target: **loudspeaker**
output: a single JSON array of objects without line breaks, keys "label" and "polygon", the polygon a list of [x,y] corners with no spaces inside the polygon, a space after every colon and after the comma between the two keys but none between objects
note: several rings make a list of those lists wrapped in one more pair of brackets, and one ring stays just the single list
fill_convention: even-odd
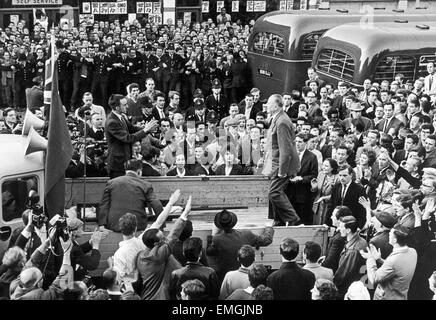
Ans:
[{"label": "loudspeaker", "polygon": [[26,112],[23,125],[22,135],[24,136],[28,135],[30,130],[32,127],[36,130],[41,130],[44,126],[44,121],[35,116],[28,108]]},{"label": "loudspeaker", "polygon": [[44,151],[47,149],[48,141],[43,137],[37,133],[33,127],[31,127],[26,141],[26,151],[25,155],[40,151]]}]

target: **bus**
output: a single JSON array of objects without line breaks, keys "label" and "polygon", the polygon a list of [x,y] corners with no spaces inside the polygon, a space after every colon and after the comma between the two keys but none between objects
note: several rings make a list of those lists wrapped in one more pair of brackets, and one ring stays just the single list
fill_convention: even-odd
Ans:
[{"label": "bus", "polygon": [[[259,88],[265,96],[275,93],[280,93],[296,88],[300,89],[307,78],[307,69],[311,66],[314,52],[319,39],[327,30],[344,23],[365,22],[368,17],[368,13],[351,13],[346,10],[339,9],[334,12],[322,10],[310,10],[306,12],[284,11],[276,11],[264,15],[257,20],[248,41],[248,62],[250,66],[253,85]],[[430,12],[426,10],[409,10],[405,11],[399,10],[388,11],[383,10],[374,10],[374,15],[370,17],[375,22],[392,22],[397,21],[402,22],[415,21],[419,22],[436,21],[436,12]]]},{"label": "bus", "polygon": [[427,22],[423,23],[410,22],[406,23],[374,23],[374,28],[363,30],[358,23],[344,24],[327,31],[320,39],[316,48],[313,61],[313,66],[322,80],[335,84],[339,81],[345,81],[354,87],[361,88],[365,79],[380,83],[384,80],[393,81],[396,74],[402,73],[406,80],[413,80],[427,75],[426,69],[427,63],[435,61],[436,43],[436,23]]}]

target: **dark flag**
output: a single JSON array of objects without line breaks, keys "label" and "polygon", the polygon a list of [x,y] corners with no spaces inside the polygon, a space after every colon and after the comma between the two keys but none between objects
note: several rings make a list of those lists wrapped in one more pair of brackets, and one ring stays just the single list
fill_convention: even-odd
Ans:
[{"label": "dark flag", "polygon": [[[45,198],[46,212],[49,218],[53,217],[56,214],[63,214],[65,203],[65,172],[72,157],[73,151],[70,135],[68,129],[64,112],[58,90],[58,85],[57,62],[54,56],[54,52],[52,49],[50,59],[52,72],[46,79],[46,83],[51,78],[51,89],[48,135],[48,142],[45,165]],[[54,43],[54,36],[52,36],[52,47]]]}]

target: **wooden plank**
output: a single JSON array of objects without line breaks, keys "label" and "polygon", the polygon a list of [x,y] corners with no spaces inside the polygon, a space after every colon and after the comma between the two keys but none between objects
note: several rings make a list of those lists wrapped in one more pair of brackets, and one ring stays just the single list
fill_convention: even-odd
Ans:
[{"label": "wooden plank", "polygon": [[[321,226],[299,226],[297,227],[274,227],[275,231],[272,244],[266,247],[260,247],[256,252],[256,262],[271,266],[274,269],[278,269],[281,264],[281,258],[279,248],[281,241],[286,237],[290,237],[296,240],[300,245],[297,261],[301,260],[305,242],[310,240],[319,243],[322,247],[324,253],[327,242],[327,230]],[[90,272],[90,276],[101,276],[102,272],[108,267],[107,262],[107,258],[113,255],[119,246],[119,242],[122,241],[122,233],[110,232],[108,236],[100,245],[101,259],[98,269]],[[198,228],[197,222],[193,221],[193,236],[201,238],[203,242],[203,246],[207,247],[207,236],[211,234],[213,228]],[[86,231],[79,242],[81,243],[88,241],[92,232]],[[264,227],[256,226],[248,229],[257,234],[261,233]],[[86,223],[86,230],[94,230],[96,224]],[[211,266],[215,265],[214,257],[208,257]],[[170,229],[173,222],[167,224],[166,232]],[[140,236],[141,232],[136,235]]]},{"label": "wooden plank", "polygon": [[[162,200],[167,200],[175,189],[180,189],[183,191],[177,205],[183,206],[191,193],[193,196],[193,207],[230,207],[235,206],[252,207],[267,206],[268,202],[268,178],[261,176],[206,177],[209,179],[205,179],[199,177],[186,177],[182,179],[177,177],[144,177],[143,179],[152,183],[156,196]],[[84,189],[84,182],[82,178],[79,179],[66,179],[66,185],[65,200],[68,207],[83,203]],[[101,200],[106,182],[109,178],[86,178],[86,203],[91,204],[98,204]]]}]

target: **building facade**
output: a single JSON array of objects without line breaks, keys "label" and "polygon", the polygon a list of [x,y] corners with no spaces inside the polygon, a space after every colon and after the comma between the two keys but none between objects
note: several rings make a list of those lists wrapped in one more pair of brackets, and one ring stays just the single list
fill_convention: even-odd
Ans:
[{"label": "building facade", "polygon": [[397,8],[410,9],[417,7],[424,7],[431,10],[436,10],[436,0],[345,0],[270,0],[264,1],[236,0],[226,0],[222,1],[214,0],[205,1],[199,0],[151,0],[147,1],[139,0],[33,0],[1,0],[0,13],[0,27],[7,27],[9,23],[22,19],[29,23],[28,27],[32,28],[34,21],[40,19],[42,13],[46,14],[49,25],[53,23],[57,24],[62,21],[68,20],[75,24],[79,23],[81,15],[92,15],[93,20],[121,20],[150,18],[157,23],[177,22],[177,20],[197,22],[211,18],[215,21],[222,7],[231,15],[233,22],[239,20],[243,23],[247,23],[251,20],[255,20],[265,13],[276,10],[306,10],[324,8],[332,10],[345,9],[352,11],[359,11],[371,8],[384,8],[388,10]]}]

